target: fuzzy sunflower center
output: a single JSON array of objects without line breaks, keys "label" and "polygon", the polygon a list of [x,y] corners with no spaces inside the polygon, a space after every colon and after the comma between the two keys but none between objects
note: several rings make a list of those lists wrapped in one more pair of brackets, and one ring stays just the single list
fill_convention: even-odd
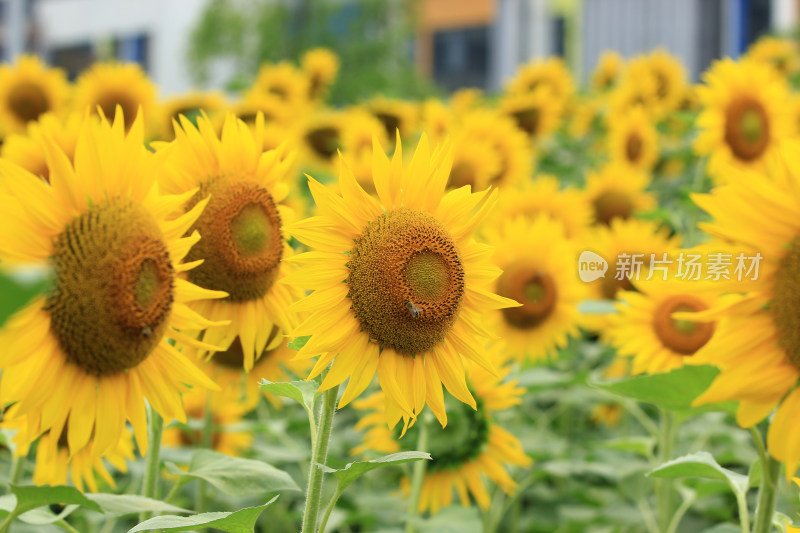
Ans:
[{"label": "fuzzy sunflower center", "polygon": [[616,218],[623,219],[629,219],[633,212],[633,204],[630,196],[621,191],[615,190],[608,190],[597,196],[593,201],[593,207],[596,220],[600,223],[608,225]]},{"label": "fuzzy sunflower center", "polygon": [[502,310],[504,319],[510,326],[520,329],[532,329],[544,322],[552,313],[556,306],[558,291],[553,277],[548,273],[531,268],[528,264],[520,262],[509,265],[498,279],[497,284],[497,294],[513,299],[522,304],[520,307],[507,308]]},{"label": "fuzzy sunflower center", "polygon": [[306,141],[316,155],[323,159],[330,160],[336,155],[340,142],[338,129],[333,127],[326,126],[313,129],[306,134]]},{"label": "fuzzy sunflower center", "polygon": [[97,105],[106,117],[111,118],[115,116],[117,106],[120,107],[123,113],[123,117],[126,130],[130,129],[138,113],[139,103],[133,96],[122,92],[110,92],[100,96],[97,101]]},{"label": "fuzzy sunflower center", "polygon": [[736,158],[746,161],[751,161],[760,157],[767,148],[770,138],[770,125],[766,110],[762,104],[753,98],[740,98],[730,103],[726,111],[725,128],[725,141]]},{"label": "fuzzy sunflower center", "polygon": [[638,133],[633,132],[627,136],[625,148],[625,154],[628,161],[634,164],[637,164],[643,152],[643,142]]},{"label": "fuzzy sunflower center", "polygon": [[425,352],[442,342],[457,318],[465,290],[463,266],[458,248],[444,226],[433,215],[417,210],[402,208],[384,214],[367,225],[350,252],[348,286],[354,314],[370,337],[383,348],[391,348],[405,356]]},{"label": "fuzzy sunflower center", "polygon": [[699,299],[690,295],[676,295],[667,299],[658,306],[654,313],[653,320],[653,327],[656,334],[662,344],[673,351],[685,356],[691,356],[708,342],[714,333],[714,324],[695,322],[673,318],[672,314],[679,312],[698,312],[707,310],[707,306]]},{"label": "fuzzy sunflower center", "polygon": [[786,352],[789,359],[800,370],[800,236],[791,243],[787,253],[782,260],[775,276],[774,296],[769,307],[772,313],[777,332],[778,343]]},{"label": "fuzzy sunflower center", "polygon": [[374,115],[383,125],[387,133],[389,139],[394,139],[401,124],[400,118],[396,115],[386,112],[375,112]]},{"label": "fuzzy sunflower center", "polygon": [[36,120],[42,114],[48,111],[50,107],[49,100],[46,94],[39,85],[32,83],[21,83],[14,86],[9,92],[7,102],[8,107],[15,116],[22,122],[28,122]]},{"label": "fuzzy sunflower center", "polygon": [[68,360],[93,375],[104,376],[116,374],[136,366],[148,356],[163,337],[168,325],[174,290],[174,272],[167,248],[156,222],[143,207],[126,199],[115,199],[92,207],[89,211],[72,221],[55,240],[52,258],[55,274],[55,287],[44,304],[51,317],[51,329]]},{"label": "fuzzy sunflower center", "polygon": [[474,188],[476,181],[476,170],[473,164],[463,161],[454,164],[451,170],[449,177],[448,187],[453,189],[468,185]]},{"label": "fuzzy sunflower center", "polygon": [[224,178],[217,178],[203,184],[189,208],[208,195],[211,199],[200,217],[190,231],[198,230],[202,238],[189,252],[186,261],[205,260],[202,264],[189,272],[189,278],[194,284],[209,289],[229,292],[228,301],[240,302],[261,298],[272,286],[277,278],[283,247],[280,218],[272,197],[266,189],[253,182]]},{"label": "fuzzy sunflower center", "polygon": [[522,110],[516,112],[512,115],[518,127],[527,133],[531,137],[535,136],[539,130],[540,118],[540,110],[536,107]]}]

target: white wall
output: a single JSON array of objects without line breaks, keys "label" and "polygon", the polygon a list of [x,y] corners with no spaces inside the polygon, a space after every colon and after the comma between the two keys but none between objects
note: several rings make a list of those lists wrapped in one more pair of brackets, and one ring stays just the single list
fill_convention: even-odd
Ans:
[{"label": "white wall", "polygon": [[128,37],[138,34],[145,34],[149,36],[148,60],[150,77],[159,86],[161,97],[189,90],[192,86],[185,58],[190,30],[196,22],[208,0],[38,0],[35,14],[42,38],[42,44],[45,51],[58,47],[88,43],[101,43],[115,37]]}]

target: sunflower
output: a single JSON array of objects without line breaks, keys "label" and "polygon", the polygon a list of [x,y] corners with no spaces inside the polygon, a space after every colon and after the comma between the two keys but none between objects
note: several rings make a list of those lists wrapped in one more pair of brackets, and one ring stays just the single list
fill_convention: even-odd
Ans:
[{"label": "sunflower", "polygon": [[552,96],[547,89],[543,87],[534,91],[520,94],[508,94],[500,101],[499,111],[513,120],[519,129],[525,132],[532,141],[540,141],[558,128],[564,109],[564,102]]},{"label": "sunflower", "polygon": [[192,91],[166,99],[161,105],[162,119],[161,117],[162,127],[161,139],[170,140],[174,138],[173,129],[173,121],[177,121],[180,116],[184,116],[194,123],[197,117],[203,112],[211,116],[215,116],[225,108],[224,94],[217,92],[206,92]]},{"label": "sunflower", "polygon": [[621,55],[614,51],[605,51],[600,57],[594,71],[591,76],[590,85],[595,91],[602,92],[610,90],[617,84],[623,73],[625,62]]},{"label": "sunflower", "polygon": [[794,135],[796,128],[792,118],[790,97],[785,81],[777,77],[770,67],[745,60],[736,63],[729,59],[717,61],[703,77],[706,85],[697,89],[704,109],[696,121],[700,131],[694,146],[697,154],[709,156],[708,172],[720,182],[726,181],[732,170],[742,170],[757,174],[772,175],[776,160],[780,159],[780,148],[784,141]]},{"label": "sunflower", "polygon": [[586,98],[572,103],[569,114],[564,120],[568,125],[568,132],[574,139],[581,140],[597,132],[601,132],[604,128],[603,127],[604,104],[597,98]]},{"label": "sunflower", "polygon": [[304,164],[323,169],[332,169],[337,161],[337,154],[342,144],[342,130],[346,119],[342,113],[334,111],[326,111],[315,113],[297,124],[301,132],[297,137],[302,139],[302,154],[301,158]]},{"label": "sunflower", "polygon": [[[452,133],[454,146],[458,147],[465,144],[469,146],[483,145],[478,150],[482,151],[489,149],[495,153],[495,157],[499,162],[496,172],[487,183],[482,184],[475,182],[476,186],[496,185],[504,187],[528,179],[531,174],[533,157],[530,145],[524,133],[516,127],[510,119],[494,112],[484,109],[471,112],[464,116],[460,124]],[[457,172],[457,168],[453,164],[452,171]],[[458,184],[459,180],[453,180],[453,184]]]},{"label": "sunflower", "polygon": [[[216,323],[231,321],[229,326],[208,328],[202,335],[203,342],[227,350],[238,336],[244,353],[244,370],[251,371],[257,355],[264,351],[274,325],[286,332],[294,326],[294,315],[288,308],[297,296],[286,286],[276,282],[285,274],[282,260],[292,253],[283,236],[282,222],[293,218],[293,211],[282,204],[288,193],[286,177],[292,161],[283,148],[265,152],[260,134],[264,117],[257,117],[255,133],[242,121],[228,113],[219,138],[207,117],[199,117],[196,126],[183,117],[180,126],[175,128],[176,139],[171,143],[154,143],[165,167],[161,182],[164,190],[178,194],[198,191],[182,209],[190,213],[198,203],[209,203],[192,227],[205,237],[188,251],[187,260],[204,262],[187,274],[191,282],[211,291],[224,291],[229,295],[220,301],[197,301],[194,310]],[[208,350],[201,350],[200,356],[208,355]]]},{"label": "sunflower", "polygon": [[[360,186],[371,194],[375,193],[372,177],[372,153],[373,139],[377,139],[382,149],[388,149],[389,141],[383,124],[371,114],[360,108],[356,107],[346,111],[344,120],[342,120],[341,141],[341,150],[343,155]],[[342,164],[343,158],[337,158],[338,163]]]},{"label": "sunflower", "polygon": [[49,112],[61,114],[69,94],[69,87],[64,72],[59,69],[48,68],[35,56],[23,55],[18,57],[15,66],[0,65],[0,125],[6,133],[24,132],[28,123],[35,121],[42,115]]},{"label": "sunflower", "polygon": [[766,36],[760,38],[748,48],[745,57],[759,63],[767,64],[774,68],[781,76],[788,77],[797,73],[800,68],[800,59],[798,59],[799,50],[796,41],[792,39],[784,39]]},{"label": "sunflower", "polygon": [[609,117],[620,116],[629,113],[634,107],[639,107],[649,116],[655,120],[661,118],[656,113],[657,106],[655,104],[656,82],[653,76],[643,74],[637,77],[631,77],[627,73],[609,96]]},{"label": "sunflower", "polygon": [[666,281],[662,272],[654,273],[649,281],[645,276],[634,282],[636,290],[619,292],[616,307],[619,312],[611,317],[611,326],[603,332],[603,338],[617,349],[618,355],[632,358],[632,374],[646,373],[651,374],[666,372],[681,366],[711,340],[715,332],[716,324],[712,322],[696,322],[675,318],[672,314],[680,312],[702,312],[719,306],[719,298],[713,292],[698,290],[703,281],[685,280],[673,276],[674,272],[669,271]]},{"label": "sunflower", "polygon": [[211,449],[222,454],[233,456],[240,456],[251,447],[253,439],[252,432],[241,427],[242,418],[251,410],[250,406],[233,400],[227,395],[211,394],[210,399],[206,391],[192,391],[183,397],[185,410],[188,418],[187,422],[180,424],[172,424],[163,431],[162,442],[165,447],[190,447],[194,448],[203,447],[203,425],[207,407],[211,409]]},{"label": "sunflower", "polygon": [[244,98],[248,99],[258,95],[270,94],[281,100],[287,108],[296,112],[305,110],[309,105],[310,82],[305,73],[288,62],[284,61],[276,64],[263,64],[252,87],[245,93]]},{"label": "sunflower", "polygon": [[[447,427],[429,429],[429,451],[433,458],[427,465],[418,507],[419,512],[429,511],[432,515],[452,503],[454,490],[458,494],[461,505],[470,506],[470,494],[481,509],[488,509],[490,498],[484,479],[488,479],[508,494],[513,493],[517,485],[507,471],[508,466],[528,467],[533,461],[524,453],[520,441],[494,420],[493,413],[520,404],[524,389],[517,387],[517,380],[501,381],[508,373],[507,367],[496,377],[479,368],[473,368],[470,374],[470,388],[476,399],[477,410],[472,411],[448,396],[446,400],[449,419]],[[352,451],[359,454],[369,451],[388,453],[414,450],[417,439],[414,428],[404,438],[398,439],[396,433],[387,427],[387,416],[384,393],[380,392],[354,404],[358,409],[369,412],[356,424],[356,429],[366,430],[362,445]],[[405,492],[409,493],[409,480],[405,477],[401,482]]]},{"label": "sunflower", "polygon": [[417,106],[413,103],[402,100],[377,97],[368,102],[365,107],[370,112],[384,125],[387,134],[390,139],[395,139],[397,132],[403,138],[411,137],[417,127],[419,118]]},{"label": "sunflower", "polygon": [[547,359],[555,355],[558,349],[566,345],[569,337],[578,334],[578,304],[586,298],[586,287],[574,273],[578,258],[577,247],[565,238],[563,226],[545,215],[540,215],[534,219],[516,218],[507,220],[496,230],[486,229],[487,241],[495,246],[494,262],[504,271],[495,283],[494,289],[498,294],[520,302],[522,306],[500,310],[487,318],[492,324],[491,330],[507,343],[509,352],[520,361]]},{"label": "sunflower", "polygon": [[485,107],[485,97],[483,91],[480,89],[467,87],[456,90],[451,96],[450,101],[450,106],[454,113],[458,114],[470,111],[481,107]]},{"label": "sunflower", "polygon": [[495,177],[501,172],[501,158],[499,152],[490,145],[473,138],[459,134],[453,144],[453,162],[448,182],[448,188],[452,189],[464,186],[471,186],[472,190],[481,190],[486,189]]},{"label": "sunflower", "polygon": [[432,143],[437,144],[444,142],[454,127],[456,122],[456,115],[453,110],[440,100],[435,98],[431,98],[423,102],[421,106],[421,130],[425,132],[429,137]]},{"label": "sunflower", "polygon": [[[795,387],[800,376],[800,352],[797,291],[800,286],[800,223],[796,216],[800,208],[800,190],[795,173],[791,182],[777,181],[767,176],[733,181],[729,185],[716,188],[710,194],[693,196],[695,203],[711,215],[713,221],[700,225],[706,232],[723,240],[717,252],[732,254],[732,274],[739,265],[738,256],[742,253],[744,275],[719,284],[719,292],[735,292],[748,294],[733,304],[719,307],[699,317],[729,323],[726,332],[720,331],[693,359],[699,363],[715,364],[721,372],[707,391],[696,400],[696,404],[724,401],[738,401],[737,422],[743,427],[752,427],[777,408],[768,429],[767,442],[770,454],[786,464],[787,477],[794,473],[800,460],[800,440],[797,436],[796,416],[800,407],[800,389]],[[757,253],[761,255],[757,278],[748,272]]]},{"label": "sunflower", "polygon": [[567,67],[562,58],[552,58],[535,60],[520,67],[516,75],[508,85],[506,92],[511,95],[519,95],[532,93],[539,89],[544,89],[550,99],[557,101],[563,104],[575,93],[575,85]]},{"label": "sunflower", "polygon": [[293,332],[295,336],[312,335],[297,357],[309,359],[321,353],[309,377],[314,378],[332,362],[320,388],[325,391],[351,378],[338,406],[343,407],[364,391],[377,371],[380,386],[387,394],[391,426],[403,418],[407,425],[428,404],[443,425],[447,423],[441,383],[457,398],[475,408],[475,401],[465,384],[464,358],[493,369],[478,338],[489,335],[480,324],[483,311],[512,306],[515,302],[491,293],[491,283],[501,272],[489,262],[490,250],[472,239],[474,230],[497,202],[496,190],[471,193],[467,187],[444,193],[450,170],[449,152],[440,148],[432,152],[424,134],[409,165],[403,163],[402,145],[398,142],[391,162],[378,145],[373,148],[373,177],[378,199],[371,198],[356,182],[347,165],[342,166],[338,196],[312,178],[308,182],[320,215],[295,223],[286,230],[300,241],[316,249],[291,259],[302,268],[286,277],[286,282],[315,292],[292,307],[297,311],[311,313]]},{"label": "sunflower", "polygon": [[71,162],[73,160],[75,148],[83,120],[81,115],[74,112],[63,118],[50,113],[46,113],[40,117],[38,121],[29,123],[26,134],[12,134],[7,137],[0,150],[1,157],[23,168],[35,176],[39,176],[48,181],[50,172],[46,157],[46,138],[52,139],[64,153]]},{"label": "sunflower", "polygon": [[140,109],[146,124],[152,125],[158,120],[156,87],[148,78],[137,63],[125,63],[109,62],[107,63],[96,63],[77,79],[72,109],[83,115],[87,110],[95,114],[99,108],[106,117],[113,117],[117,107],[121,107],[126,129],[130,129]]},{"label": "sunflower", "polygon": [[[248,124],[255,134],[262,139],[262,144],[265,151],[276,149],[283,144],[293,146],[301,142],[297,138],[298,128],[293,127],[293,120],[297,118],[290,116],[293,110],[283,102],[283,100],[273,94],[252,92],[244,98],[238,101],[229,110],[239,119]],[[221,133],[225,115],[210,116],[218,133]],[[257,127],[256,122],[260,114],[263,123]]]},{"label": "sunflower", "polygon": [[[655,92],[654,97],[657,115],[663,117],[677,109],[681,101],[687,83],[685,71],[679,59],[662,49],[657,49],[649,54],[642,62],[650,72],[655,81]],[[633,76],[641,75],[638,64],[634,61],[630,66],[629,72]]]},{"label": "sunflower", "polygon": [[335,79],[340,66],[338,56],[328,48],[315,48],[304,53],[301,60],[303,70],[309,81],[308,85],[309,91],[308,96],[309,100],[321,100]]},{"label": "sunflower", "polygon": [[619,162],[635,171],[648,172],[652,170],[658,159],[659,153],[658,133],[651,119],[639,105],[623,115],[608,117],[608,139],[610,156],[611,160]]},{"label": "sunflower", "polygon": [[596,172],[587,172],[585,195],[594,212],[595,223],[608,225],[614,219],[628,219],[639,213],[645,212],[654,208],[656,204],[655,198],[644,190],[649,184],[649,179],[646,174],[631,169],[627,166],[617,162],[612,161]]},{"label": "sunflower", "polygon": [[583,236],[592,222],[593,213],[591,207],[582,191],[571,187],[561,188],[559,181],[555,176],[547,175],[539,175],[532,181],[527,180],[520,182],[517,187],[501,189],[498,207],[493,216],[493,224],[498,225],[503,219],[512,219],[522,215],[531,221],[541,215],[545,215],[562,224],[566,237],[570,239],[577,239]]},{"label": "sunflower", "polygon": [[51,184],[9,162],[0,159],[0,171],[7,194],[0,196],[0,209],[5,214],[0,229],[0,258],[7,266],[49,264],[53,271],[52,290],[11,317],[0,332],[0,342],[5,347],[0,357],[0,402],[18,402],[17,414],[35,421],[29,435],[65,433],[71,455],[78,453],[93,438],[93,456],[103,455],[120,442],[127,419],[131,424],[140,450],[145,453],[147,442],[144,399],[167,420],[185,420],[179,392],[191,386],[216,389],[216,385],[172,346],[168,338],[192,341],[173,328],[201,329],[207,322],[187,307],[189,301],[224,297],[225,293],[203,289],[176,276],[195,265],[179,263],[199,237],[197,233],[185,236],[205,205],[204,201],[182,216],[169,218],[195,191],[179,196],[161,196],[155,179],[161,171],[154,156],[145,149],[142,120],[136,118],[126,136],[124,119],[120,111],[111,125],[106,119],[86,118],[77,142],[73,164],[51,139],[45,141]]}]

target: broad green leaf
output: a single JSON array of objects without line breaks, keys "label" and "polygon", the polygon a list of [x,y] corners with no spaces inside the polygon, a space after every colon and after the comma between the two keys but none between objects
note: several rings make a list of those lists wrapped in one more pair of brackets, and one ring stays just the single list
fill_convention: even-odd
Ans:
[{"label": "broad green leaf", "polygon": [[102,493],[86,493],[86,497],[99,505],[104,513],[111,516],[123,516],[133,514],[137,514],[144,511],[155,513],[169,512],[176,513],[191,513],[192,511],[175,506],[158,500],[152,499],[137,495],[125,494],[121,495]]},{"label": "broad green leaf", "polygon": [[712,382],[719,372],[717,368],[707,365],[687,365],[667,373],[631,377],[604,383],[595,382],[590,384],[596,387],[624,397],[632,398],[642,402],[652,403],[669,410],[683,410],[690,409],[693,401],[710,386]]},{"label": "broad green leaf", "polygon": [[291,399],[302,405],[308,411],[313,410],[314,401],[318,393],[319,384],[315,381],[313,381],[272,382],[265,379],[260,382],[261,390],[280,396]]},{"label": "broad green leaf", "polygon": [[688,477],[719,480],[727,483],[738,497],[742,497],[747,492],[749,485],[747,476],[731,471],[720,466],[710,453],[702,451],[674,459],[659,466],[648,473],[650,477],[667,478],[673,478]]},{"label": "broad green leaf", "polygon": [[284,490],[299,490],[298,486],[288,474],[264,462],[248,459],[232,457],[209,450],[199,450],[193,453],[187,472],[182,470],[172,463],[166,463],[167,472],[177,476],[186,476],[204,480],[225,494],[236,497],[246,496]]},{"label": "broad green leaf", "polygon": [[325,472],[332,474],[337,478],[339,485],[342,490],[364,474],[372,470],[386,466],[399,464],[421,460],[432,460],[430,453],[415,451],[410,451],[406,452],[401,452],[385,456],[369,461],[360,461],[347,464],[343,469],[335,469],[322,465],[316,465]]},{"label": "broad green leaf", "polygon": [[646,458],[653,458],[653,451],[656,441],[654,438],[643,436],[630,437],[610,440],[601,443],[600,446],[607,449],[625,451],[631,452]]},{"label": "broad green leaf", "polygon": [[193,531],[203,528],[212,528],[229,533],[253,533],[256,521],[266,508],[276,500],[276,496],[262,506],[245,508],[234,512],[212,512],[199,514],[187,517],[169,515],[152,518],[139,524],[127,532],[133,533],[160,529],[166,531]]},{"label": "broad green leaf", "polygon": [[[51,524],[67,517],[80,506],[76,505],[67,505],[60,513],[56,514],[45,508],[38,508],[24,513],[18,516],[18,520],[31,525],[42,525]],[[0,518],[4,518],[13,510],[16,505],[16,497],[12,494],[0,496]]]},{"label": "broad green leaf", "polygon": [[16,503],[13,513],[19,514],[36,508],[53,504],[69,505],[70,504],[78,505],[85,508],[99,512],[103,512],[98,504],[92,501],[74,487],[66,486],[25,486],[10,484],[10,490],[16,498]]},{"label": "broad green leaf", "polygon": [[288,343],[288,347],[293,350],[298,351],[302,349],[311,337],[310,335],[304,336],[294,338],[291,342]]},{"label": "broad green leaf", "polygon": [[452,506],[444,509],[433,516],[423,520],[419,519],[414,520],[417,531],[421,533],[480,533],[481,529],[481,517],[476,507],[471,507],[465,508],[458,506]]}]

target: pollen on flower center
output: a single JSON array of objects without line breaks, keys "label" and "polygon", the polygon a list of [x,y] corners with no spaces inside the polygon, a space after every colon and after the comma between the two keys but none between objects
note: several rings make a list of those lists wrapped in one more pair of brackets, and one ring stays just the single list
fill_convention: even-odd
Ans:
[{"label": "pollen on flower center", "polygon": [[50,106],[46,95],[40,87],[31,83],[19,83],[10,90],[8,97],[8,106],[20,121],[27,122],[35,120],[42,114],[48,111]]},{"label": "pollen on flower center", "polygon": [[800,292],[800,237],[797,237],[792,243],[787,253],[782,260],[775,276],[775,286],[772,292],[774,296],[769,308],[772,312],[777,331],[778,343],[786,352],[789,360],[800,370],[800,301],[797,296]]},{"label": "pollen on flower center", "polygon": [[633,206],[630,196],[622,192],[614,190],[610,190],[601,194],[594,199],[593,205],[595,217],[599,223],[609,225],[615,218],[626,219],[631,217],[633,210]]},{"label": "pollen on flower center", "polygon": [[636,133],[632,133],[627,136],[625,148],[626,157],[630,163],[637,163],[642,155],[643,145],[641,137]]},{"label": "pollen on flower center", "polygon": [[167,328],[174,293],[174,272],[167,248],[156,222],[143,207],[128,200],[116,199],[95,206],[69,224],[55,240],[52,258],[55,272],[55,286],[45,303],[45,310],[50,313],[52,330],[68,360],[91,374],[101,376],[112,375],[134,367],[144,360],[161,340]]},{"label": "pollen on flower center", "polygon": [[508,266],[497,281],[497,294],[516,300],[523,305],[519,307],[507,308],[502,310],[504,319],[510,326],[520,329],[528,329],[536,327],[547,319],[555,308],[558,292],[554,280],[550,274],[533,269],[526,263],[518,262]]},{"label": "pollen on flower center", "polygon": [[751,161],[761,156],[766,149],[770,139],[770,126],[767,113],[762,104],[755,100],[748,98],[741,98],[730,103],[726,111],[725,124],[725,141],[735,156],[745,161]]},{"label": "pollen on flower center", "polygon": [[529,109],[522,110],[513,114],[513,118],[515,119],[517,126],[531,136],[535,136],[539,129],[540,113],[538,108],[531,108]]},{"label": "pollen on flower center", "polygon": [[401,354],[412,355],[428,351],[443,340],[457,318],[464,292],[464,271],[458,248],[443,225],[430,214],[412,209],[401,208],[382,215],[376,220],[368,224],[350,252],[348,283],[353,312],[370,338],[384,348],[391,348]]},{"label": "pollen on flower center", "polygon": [[707,306],[699,299],[690,295],[676,295],[667,299],[658,306],[654,313],[653,320],[653,327],[657,336],[664,346],[684,356],[692,355],[709,341],[714,331],[714,323],[696,322],[672,318],[673,314],[679,312],[698,312],[706,310]]},{"label": "pollen on flower center", "polygon": [[253,182],[220,178],[205,183],[189,207],[210,194],[211,198],[203,213],[190,231],[197,229],[203,238],[188,252],[187,261],[204,260],[202,264],[190,271],[189,277],[192,282],[204,288],[229,292],[229,301],[238,302],[260,298],[271,288],[277,277],[283,250],[280,218],[271,195],[261,186]]}]

